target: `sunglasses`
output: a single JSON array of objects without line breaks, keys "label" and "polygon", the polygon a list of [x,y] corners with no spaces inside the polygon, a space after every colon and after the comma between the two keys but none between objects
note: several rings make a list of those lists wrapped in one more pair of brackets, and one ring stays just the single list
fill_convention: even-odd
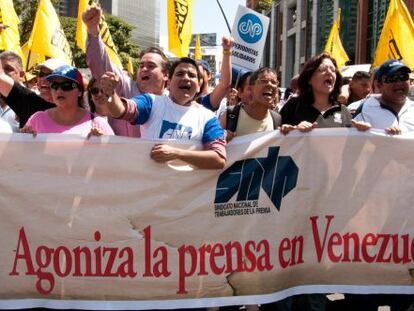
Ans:
[{"label": "sunglasses", "polygon": [[391,76],[386,76],[383,80],[384,83],[391,83],[400,82],[404,82],[409,80],[409,74],[407,73],[400,73],[402,74],[398,74]]},{"label": "sunglasses", "polygon": [[103,93],[103,90],[99,88],[95,87],[90,88],[89,90],[91,94],[96,96],[97,95],[101,92]]},{"label": "sunglasses", "polygon": [[71,91],[76,88],[78,87],[77,83],[69,81],[65,81],[63,82],[52,82],[50,85],[51,89],[56,90],[60,89],[59,88],[64,91]]}]

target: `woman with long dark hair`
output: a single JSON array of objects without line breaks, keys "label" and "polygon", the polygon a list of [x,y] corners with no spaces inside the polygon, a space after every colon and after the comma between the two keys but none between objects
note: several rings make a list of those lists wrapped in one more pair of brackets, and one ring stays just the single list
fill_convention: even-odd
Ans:
[{"label": "woman with long dark hair", "polygon": [[280,111],[282,118],[282,125],[281,129],[282,133],[286,134],[293,129],[297,129],[303,132],[307,132],[316,127],[322,128],[335,127],[351,127],[353,124],[351,115],[345,106],[340,104],[337,99],[339,94],[342,83],[342,77],[338,69],[335,59],[327,53],[322,53],[311,58],[305,65],[298,79],[298,96],[290,98]]}]

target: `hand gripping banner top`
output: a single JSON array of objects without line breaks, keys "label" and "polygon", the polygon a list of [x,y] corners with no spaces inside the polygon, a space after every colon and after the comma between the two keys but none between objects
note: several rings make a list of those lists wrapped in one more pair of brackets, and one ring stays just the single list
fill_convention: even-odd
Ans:
[{"label": "hand gripping banner top", "polygon": [[0,283],[8,285],[0,287],[0,307],[74,307],[86,309],[139,309],[172,308],[268,303],[299,293],[393,293],[414,294],[413,280],[414,258],[414,220],[410,216],[414,195],[411,184],[414,179],[414,165],[412,158],[413,138],[358,133],[352,129],[320,129],[304,135],[292,133],[284,137],[277,131],[237,137],[228,145],[228,162],[224,170],[197,170],[178,162],[160,164],[150,159],[149,154],[154,142],[120,137],[102,137],[89,140],[69,135],[39,135],[35,138],[21,134],[0,135],[0,154],[2,165],[0,180]]}]

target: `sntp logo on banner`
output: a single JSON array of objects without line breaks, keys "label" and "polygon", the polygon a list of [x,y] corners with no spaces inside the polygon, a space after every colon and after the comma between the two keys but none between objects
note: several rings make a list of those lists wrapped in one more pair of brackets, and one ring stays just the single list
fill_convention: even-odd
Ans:
[{"label": "sntp logo on banner", "polygon": [[[217,182],[215,200],[215,217],[242,215],[246,215],[260,213],[270,213],[272,209],[268,206],[260,206],[259,201],[259,196],[261,188],[265,192],[276,209],[280,210],[283,197],[296,187],[299,170],[292,158],[288,156],[279,156],[279,147],[270,147],[268,153],[267,157],[241,160],[236,162],[222,173],[219,177]],[[235,202],[229,202],[236,193],[237,195]]]}]

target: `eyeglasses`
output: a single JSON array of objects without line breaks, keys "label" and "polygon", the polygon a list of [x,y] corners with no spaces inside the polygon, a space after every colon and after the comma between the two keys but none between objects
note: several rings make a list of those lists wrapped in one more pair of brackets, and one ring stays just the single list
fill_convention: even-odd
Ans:
[{"label": "eyeglasses", "polygon": [[335,73],[336,72],[336,68],[334,66],[325,64],[321,64],[317,69],[319,72],[324,73],[328,71]]},{"label": "eyeglasses", "polygon": [[59,88],[64,91],[70,91],[78,87],[78,85],[74,82],[69,81],[66,81],[62,82],[52,82],[50,86],[52,90],[58,90]]},{"label": "eyeglasses", "polygon": [[409,80],[409,74],[407,73],[400,73],[402,74],[397,74],[392,76],[388,76],[384,77],[383,82],[386,83],[404,82]]},{"label": "eyeglasses", "polygon": [[39,71],[37,74],[38,77],[41,78],[45,77],[51,74],[51,72],[49,72]]},{"label": "eyeglasses", "polygon": [[90,88],[89,90],[91,94],[96,96],[97,95],[101,92],[102,94],[103,92],[103,90],[99,88],[95,87]]}]

